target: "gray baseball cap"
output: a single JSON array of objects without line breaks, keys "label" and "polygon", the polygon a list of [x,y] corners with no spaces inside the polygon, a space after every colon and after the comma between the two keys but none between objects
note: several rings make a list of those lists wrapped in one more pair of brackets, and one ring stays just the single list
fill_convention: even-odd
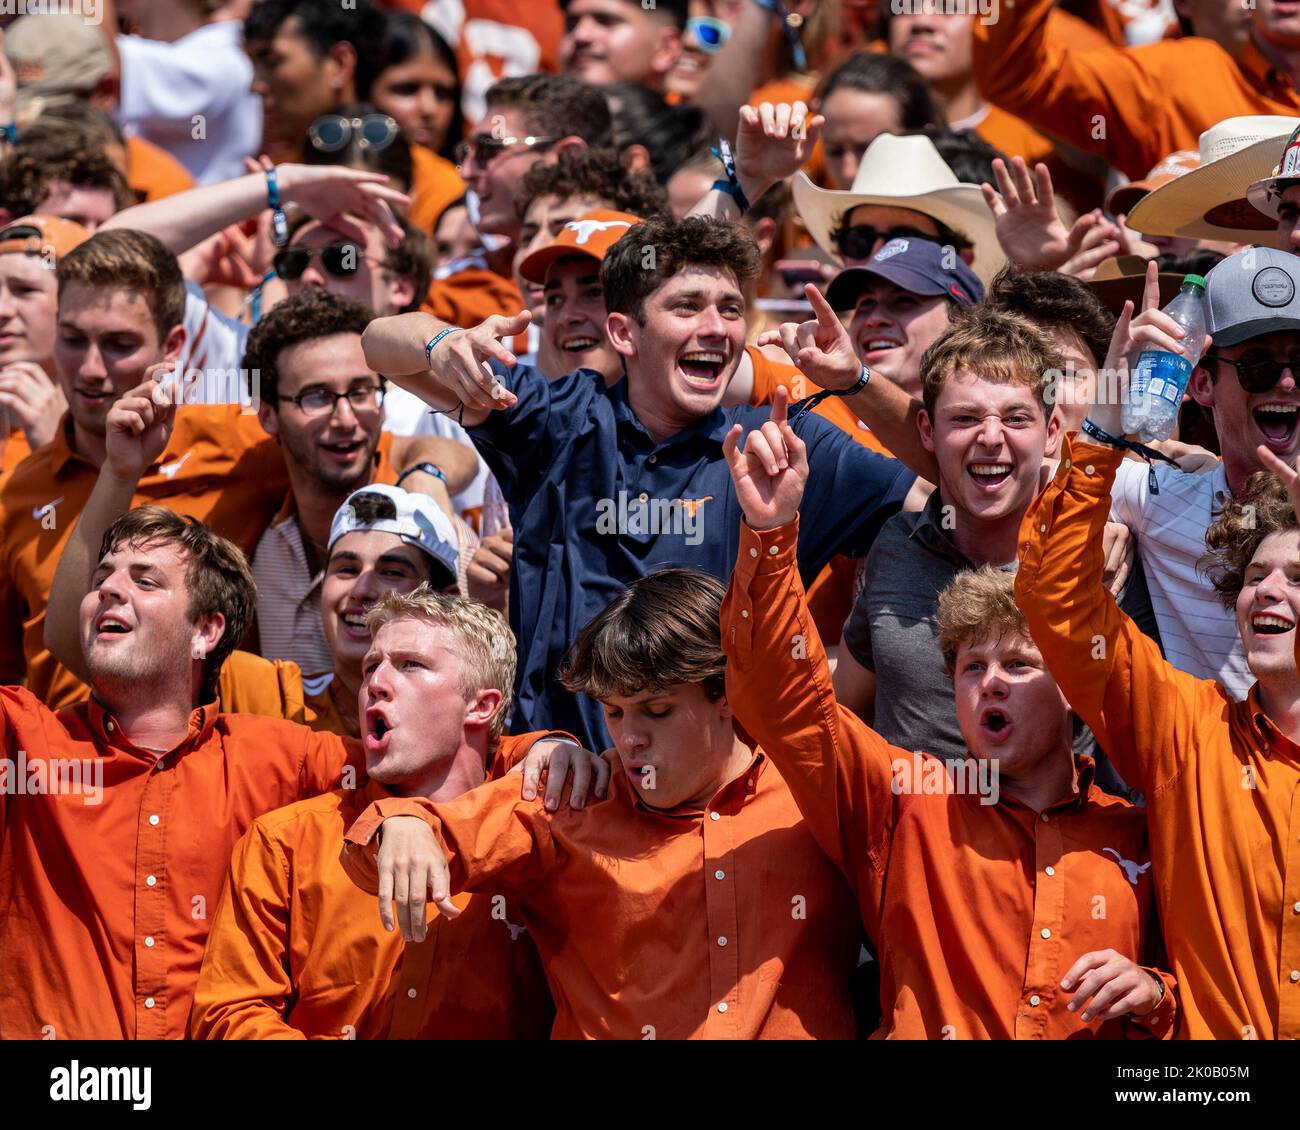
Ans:
[{"label": "gray baseball cap", "polygon": [[1230,346],[1272,332],[1300,329],[1300,256],[1266,247],[1254,247],[1239,252],[1223,260],[1205,275],[1209,302],[1209,330],[1216,346]]}]

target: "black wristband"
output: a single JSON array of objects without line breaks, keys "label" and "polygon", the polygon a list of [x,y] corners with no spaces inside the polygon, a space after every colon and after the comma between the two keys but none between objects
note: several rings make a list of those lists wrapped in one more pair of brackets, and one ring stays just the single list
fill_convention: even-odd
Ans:
[{"label": "black wristband", "polygon": [[429,474],[439,479],[445,484],[447,483],[447,476],[441,469],[431,462],[423,461],[409,467],[400,474],[395,484],[400,488],[405,480],[413,474],[420,473]]}]

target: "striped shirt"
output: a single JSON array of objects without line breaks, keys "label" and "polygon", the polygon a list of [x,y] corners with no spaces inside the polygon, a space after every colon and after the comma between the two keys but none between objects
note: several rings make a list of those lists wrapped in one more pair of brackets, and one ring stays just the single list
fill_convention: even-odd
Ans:
[{"label": "striped shirt", "polygon": [[1192,474],[1157,465],[1158,494],[1149,491],[1150,469],[1142,462],[1126,459],[1118,468],[1111,498],[1111,520],[1124,524],[1135,535],[1166,657],[1176,668],[1199,678],[1217,680],[1235,700],[1244,700],[1255,680],[1248,668],[1234,614],[1225,609],[1213,587],[1196,566],[1206,552],[1205,537],[1208,526],[1219,515],[1223,502],[1231,496],[1222,462],[1212,473]]}]

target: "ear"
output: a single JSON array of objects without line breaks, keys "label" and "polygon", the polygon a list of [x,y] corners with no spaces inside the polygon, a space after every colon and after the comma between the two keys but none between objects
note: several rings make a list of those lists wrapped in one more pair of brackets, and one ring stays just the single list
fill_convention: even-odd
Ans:
[{"label": "ear", "polygon": [[1062,425],[1062,419],[1059,411],[1053,408],[1050,413],[1047,424],[1047,433],[1044,451],[1045,457],[1054,458],[1059,450],[1063,438]]},{"label": "ear", "polygon": [[935,450],[933,424],[927,410],[923,408],[917,412],[916,423],[921,443],[924,449],[932,454]]},{"label": "ear", "polygon": [[637,346],[640,328],[633,319],[623,313],[608,313],[605,327],[606,333],[617,352],[625,358],[630,360],[635,358],[639,352]]},{"label": "ear", "polygon": [[481,726],[486,727],[491,721],[500,707],[502,700],[502,692],[497,689],[483,689],[478,692],[467,706],[464,720],[466,725]]},{"label": "ear", "polygon": [[259,400],[258,411],[259,421],[268,435],[278,438],[280,433],[277,407],[264,400]]},{"label": "ear", "polygon": [[1209,368],[1199,365],[1194,368],[1189,384],[1189,390],[1194,400],[1203,407],[1211,409],[1215,406],[1214,383],[1213,374]]},{"label": "ear", "polygon": [[174,366],[179,360],[187,339],[186,331],[182,325],[176,325],[170,330],[163,344],[163,360]]},{"label": "ear", "polygon": [[212,612],[203,617],[195,626],[193,635],[195,644],[202,647],[205,657],[215,649],[223,637],[226,626],[226,622],[223,612]]},{"label": "ear", "polygon": [[416,294],[416,282],[409,276],[393,274],[389,286],[389,298],[394,310],[403,310],[413,302]]},{"label": "ear", "polygon": [[[347,90],[353,94],[357,60],[356,50],[351,43],[345,40],[340,40],[329,48],[322,65],[323,73],[329,78],[331,87],[341,93]],[[353,100],[350,94],[348,100]]]},{"label": "ear", "polygon": [[584,139],[575,135],[571,135],[563,138],[552,147],[544,157],[548,164],[554,164],[560,153],[566,150],[577,152],[588,148],[587,143]]},{"label": "ear", "polygon": [[734,716],[734,711],[725,694],[716,701],[720,719],[727,721],[731,721]]},{"label": "ear", "polygon": [[764,259],[770,252],[777,233],[777,223],[772,217],[764,217],[755,224],[751,233]]},{"label": "ear", "polygon": [[652,165],[648,149],[640,143],[633,143],[625,148],[622,153],[623,164],[628,173],[633,173],[650,170]]}]

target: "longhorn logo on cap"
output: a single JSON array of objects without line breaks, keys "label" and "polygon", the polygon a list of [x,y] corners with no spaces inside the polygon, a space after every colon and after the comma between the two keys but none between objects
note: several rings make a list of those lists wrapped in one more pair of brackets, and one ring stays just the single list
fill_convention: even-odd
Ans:
[{"label": "longhorn logo on cap", "polygon": [[577,220],[566,223],[565,227],[577,233],[576,244],[581,245],[586,244],[594,234],[618,227],[630,228],[630,223],[626,221],[610,221]]}]

